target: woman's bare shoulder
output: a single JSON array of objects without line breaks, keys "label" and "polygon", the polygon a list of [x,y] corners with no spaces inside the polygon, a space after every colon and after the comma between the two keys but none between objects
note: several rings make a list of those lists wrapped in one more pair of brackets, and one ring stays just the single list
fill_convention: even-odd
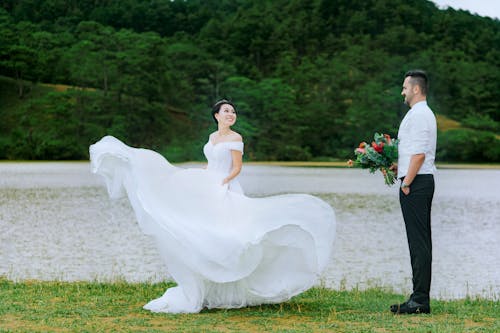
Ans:
[{"label": "woman's bare shoulder", "polygon": [[242,135],[236,132],[234,130],[231,136],[231,141],[238,142],[242,142],[243,140],[242,136],[240,136]]}]

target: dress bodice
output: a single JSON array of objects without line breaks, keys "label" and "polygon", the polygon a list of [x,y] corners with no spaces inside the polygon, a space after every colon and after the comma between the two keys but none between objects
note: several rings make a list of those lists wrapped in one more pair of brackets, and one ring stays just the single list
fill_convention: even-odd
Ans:
[{"label": "dress bodice", "polygon": [[205,145],[203,150],[205,155],[208,162],[207,170],[216,172],[227,176],[230,172],[232,168],[232,159],[231,150],[235,150],[239,151],[243,153],[243,142],[230,141],[228,142],[222,142],[214,144],[209,140]]}]

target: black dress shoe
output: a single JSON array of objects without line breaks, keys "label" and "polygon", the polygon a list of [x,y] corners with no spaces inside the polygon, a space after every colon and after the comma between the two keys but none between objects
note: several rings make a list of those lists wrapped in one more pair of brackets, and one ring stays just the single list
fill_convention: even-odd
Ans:
[{"label": "black dress shoe", "polygon": [[410,299],[406,302],[399,304],[397,304],[391,305],[390,309],[392,313],[397,314],[429,314],[430,312],[430,305],[428,304],[424,304],[418,303]]}]

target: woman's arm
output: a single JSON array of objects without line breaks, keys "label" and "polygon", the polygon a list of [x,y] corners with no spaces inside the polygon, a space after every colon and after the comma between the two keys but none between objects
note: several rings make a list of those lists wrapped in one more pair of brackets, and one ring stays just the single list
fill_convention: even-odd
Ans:
[{"label": "woman's arm", "polygon": [[229,175],[223,180],[223,184],[227,184],[228,183],[237,176],[241,172],[242,166],[242,152],[241,152],[237,150],[231,150],[232,160],[232,169]]}]

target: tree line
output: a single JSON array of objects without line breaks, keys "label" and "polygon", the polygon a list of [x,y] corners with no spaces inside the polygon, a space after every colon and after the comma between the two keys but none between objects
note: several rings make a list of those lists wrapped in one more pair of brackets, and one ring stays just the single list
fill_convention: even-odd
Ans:
[{"label": "tree line", "polygon": [[173,161],[202,160],[201,147],[215,128],[209,108],[218,98],[229,98],[236,104],[239,116],[236,128],[244,136],[247,158],[253,160],[321,160],[349,158],[359,142],[370,140],[374,132],[385,132],[395,137],[400,120],[406,111],[400,95],[403,74],[407,69],[421,68],[428,71],[430,78],[429,104],[435,112],[459,123],[458,128],[441,128],[438,137],[438,161],[499,161],[500,22],[453,9],[439,10],[432,2],[424,0],[233,0],[134,0],[114,1],[4,0],[0,9],[0,159],[87,159],[87,146],[106,134],[114,135],[132,145],[155,149]]}]

